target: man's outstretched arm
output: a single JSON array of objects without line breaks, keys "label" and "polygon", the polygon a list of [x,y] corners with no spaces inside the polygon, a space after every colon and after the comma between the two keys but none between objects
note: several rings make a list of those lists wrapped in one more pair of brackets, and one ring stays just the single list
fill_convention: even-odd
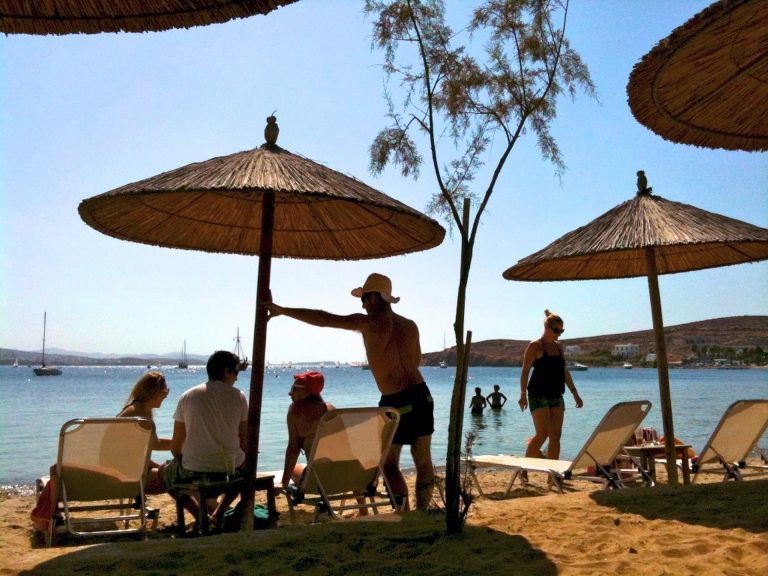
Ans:
[{"label": "man's outstretched arm", "polygon": [[362,331],[367,324],[367,317],[363,314],[355,314],[343,316],[334,314],[321,310],[283,307],[273,303],[270,303],[265,305],[269,312],[269,318],[282,315],[319,327],[327,327],[350,330]]}]

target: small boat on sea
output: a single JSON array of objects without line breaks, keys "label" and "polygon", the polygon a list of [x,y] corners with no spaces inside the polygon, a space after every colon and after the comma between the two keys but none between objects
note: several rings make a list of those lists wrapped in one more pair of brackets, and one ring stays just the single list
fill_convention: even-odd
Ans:
[{"label": "small boat on sea", "polygon": [[19,363],[17,358],[15,358],[13,363],[12,366],[14,368],[19,368]]},{"label": "small boat on sea", "polygon": [[589,369],[588,365],[581,364],[577,362],[573,361],[570,361],[567,363],[567,367],[570,372],[577,371],[585,371]]},{"label": "small boat on sea", "polygon": [[[447,368],[448,366],[446,361],[445,358],[444,358],[439,361],[439,367],[442,368]],[[447,351],[446,345],[445,334],[444,332],[443,352],[445,355],[446,349]]]},{"label": "small boat on sea", "polygon": [[179,362],[177,367],[181,369],[187,369],[188,367],[188,363],[186,347],[186,340],[184,340],[183,348],[182,349],[181,358]]},{"label": "small boat on sea", "polygon": [[235,342],[235,346],[234,353],[239,357],[240,361],[238,365],[238,371],[243,371],[247,369],[249,364],[247,356],[245,355],[241,345],[241,338],[239,335],[239,328],[238,326],[236,338],[234,338]]},{"label": "small boat on sea", "polygon": [[632,363],[626,362],[623,364],[623,368],[626,369],[632,369],[633,367]]},{"label": "small boat on sea", "polygon": [[62,374],[62,371],[58,368],[46,366],[45,359],[45,345],[46,335],[47,313],[44,313],[44,324],[42,346],[42,353],[41,366],[33,369],[34,374],[37,376],[57,376]]}]

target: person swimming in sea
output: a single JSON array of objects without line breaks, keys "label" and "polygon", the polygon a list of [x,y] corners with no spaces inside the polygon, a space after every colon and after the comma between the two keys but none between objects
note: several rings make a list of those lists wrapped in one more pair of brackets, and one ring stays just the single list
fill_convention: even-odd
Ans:
[{"label": "person swimming in sea", "polygon": [[469,406],[473,415],[482,415],[484,409],[487,405],[486,398],[482,395],[481,388],[477,387],[475,389],[475,395],[471,398]]},{"label": "person swimming in sea", "polygon": [[492,410],[496,411],[501,410],[504,405],[507,401],[507,397],[502,393],[500,391],[500,385],[494,385],[494,391],[487,396],[486,399]]}]

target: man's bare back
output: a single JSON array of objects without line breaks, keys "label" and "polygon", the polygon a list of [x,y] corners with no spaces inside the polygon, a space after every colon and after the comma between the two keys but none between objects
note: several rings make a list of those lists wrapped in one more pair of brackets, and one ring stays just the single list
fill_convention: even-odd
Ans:
[{"label": "man's bare back", "polygon": [[421,355],[418,328],[414,322],[390,311],[385,314],[367,317],[367,328],[362,331],[368,361],[380,392],[384,395],[400,392],[410,386],[424,381],[419,369]]}]

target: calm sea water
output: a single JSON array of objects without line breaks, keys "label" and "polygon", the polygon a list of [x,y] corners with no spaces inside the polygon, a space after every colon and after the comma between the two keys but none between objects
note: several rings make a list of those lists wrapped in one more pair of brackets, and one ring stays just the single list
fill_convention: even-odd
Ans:
[{"label": "calm sea water", "polygon": [[[32,484],[35,478],[46,473],[56,457],[59,428],[68,419],[83,417],[111,417],[120,411],[133,384],[146,370],[138,367],[64,367],[62,377],[35,377],[31,368],[1,366],[0,376],[0,485]],[[700,450],[727,406],[737,399],[768,398],[768,370],[673,370],[670,374],[676,435]],[[656,370],[636,368],[632,370],[592,368],[572,374],[586,406],[578,411],[568,393],[561,457],[573,458],[608,407],[619,401],[649,399],[654,406],[644,424],[662,430]],[[465,412],[464,430],[477,432],[474,454],[522,453],[533,428],[529,412],[521,413],[516,404],[519,393],[520,368],[472,368],[467,393],[467,405],[476,385],[487,395],[497,383],[510,400],[509,407],[496,414],[489,410],[480,418]],[[281,469],[287,440],[285,416],[290,400],[287,394],[292,380],[292,371],[269,369],[265,375],[259,460],[259,470]],[[323,398],[338,407],[376,406],[379,395],[370,372],[355,368],[325,368],[326,383]],[[422,369],[435,400],[436,431],[433,437],[433,455],[436,462],[445,462],[449,409],[455,370],[427,367]],[[186,371],[173,368],[164,370],[171,393],[155,416],[159,436],[171,436],[172,416],[178,396],[186,389],[206,380],[205,367],[192,367]],[[248,394],[250,371],[241,374],[237,386]],[[413,466],[410,455],[404,450],[401,464],[405,467]],[[759,444],[768,449],[767,433]],[[163,460],[164,453],[155,453],[154,460]]]}]

